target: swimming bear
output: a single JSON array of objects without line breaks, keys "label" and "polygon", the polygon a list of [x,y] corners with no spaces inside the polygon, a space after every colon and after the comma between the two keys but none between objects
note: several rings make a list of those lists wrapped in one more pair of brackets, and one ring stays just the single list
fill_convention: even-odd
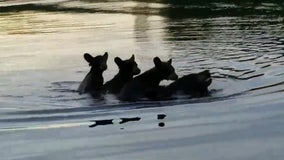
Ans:
[{"label": "swimming bear", "polygon": [[162,100],[171,99],[173,95],[178,94],[182,94],[189,95],[193,97],[199,97],[206,96],[209,94],[208,87],[212,82],[211,74],[210,74],[209,70],[206,70],[201,72],[187,75],[182,77],[168,85],[169,86],[159,86],[155,88],[149,89],[146,94],[146,97],[152,100]]},{"label": "swimming bear", "polygon": [[128,82],[123,88],[120,93],[119,98],[120,100],[129,101],[135,101],[140,98],[144,97],[146,92],[148,89],[157,87],[162,80],[174,80],[178,79],[178,77],[173,66],[171,65],[172,61],[170,58],[170,60],[166,62],[162,62],[159,57],[155,57],[153,60],[155,66],[151,69],[134,78],[134,79]]},{"label": "swimming bear", "polygon": [[81,83],[78,89],[79,94],[86,93],[96,94],[100,92],[101,92],[103,85],[104,81],[102,73],[107,69],[107,65],[108,53],[106,52],[105,51],[104,55],[99,55],[95,57],[94,57],[87,53],[84,54],[84,59],[88,62],[91,67],[90,71],[89,72]]},{"label": "swimming bear", "polygon": [[120,92],[123,87],[128,81],[132,80],[134,75],[136,75],[140,74],[141,70],[138,67],[137,63],[135,62],[135,58],[133,54],[130,58],[126,60],[122,60],[118,57],[117,56],[114,60],[117,65],[119,69],[119,72],[109,81],[105,83],[103,88],[104,88],[105,91],[112,94],[116,94],[120,93]]}]

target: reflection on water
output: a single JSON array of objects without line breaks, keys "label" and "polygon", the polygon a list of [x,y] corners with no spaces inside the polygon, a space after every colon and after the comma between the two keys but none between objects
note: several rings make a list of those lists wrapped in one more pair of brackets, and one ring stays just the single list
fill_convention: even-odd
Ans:
[{"label": "reflection on water", "polygon": [[128,122],[139,121],[142,119],[139,117],[135,117],[131,118],[121,118],[121,122],[120,120],[119,124],[127,123]]},{"label": "reflection on water", "polygon": [[[28,1],[20,3],[11,3],[0,2],[1,12],[5,13],[8,12],[36,11],[41,12],[56,12],[79,13],[113,13],[136,14],[159,15],[174,18],[201,17],[231,16],[261,15],[271,14],[278,15],[283,15],[283,0],[266,1],[268,2],[262,1],[263,2],[250,0],[251,1],[239,1],[229,2],[225,0],[207,1],[209,0],[195,1],[189,1],[185,0],[179,1],[165,0],[143,1],[129,1],[131,0],[117,1],[116,0],[110,1],[105,0],[97,1],[91,1],[87,0],[75,1],[77,0],[67,1],[62,0],[60,1],[54,1],[51,0],[43,2],[33,1]],[[151,8],[145,7],[147,6]]]},{"label": "reflection on water", "polygon": [[108,119],[104,120],[97,120],[92,122],[96,122],[88,127],[92,128],[98,126],[104,125],[108,125],[113,124],[113,119]]},{"label": "reflection on water", "polygon": [[[47,122],[68,120],[88,120],[94,117],[93,111],[104,113],[113,110],[133,109],[171,105],[213,102],[229,99],[263,95],[270,96],[274,93],[283,93],[284,81],[284,54],[283,1],[277,1],[271,3],[252,1],[231,2],[221,1],[199,1],[194,3],[186,1],[108,1],[104,0],[96,1],[88,0],[72,1],[18,1],[14,3],[6,1],[0,1],[0,72],[1,76],[0,83],[3,92],[0,93],[0,102],[10,109],[16,109],[15,113],[4,113],[0,120],[4,123],[14,122],[29,123],[36,121],[42,121]],[[119,102],[115,97],[107,97],[105,101],[92,99],[87,95],[78,95],[75,91],[83,77],[89,69],[82,57],[83,53],[89,52],[95,55],[106,51],[110,52],[109,68],[104,76],[106,81],[111,78],[117,72],[117,68],[112,59],[116,56],[124,58],[134,53],[143,71],[153,67],[152,57],[159,56],[163,59],[172,58],[176,71],[180,76],[209,69],[214,79],[210,89],[211,96],[199,99],[192,99],[182,98],[175,101],[126,103]],[[16,110],[20,108],[26,109],[28,111]],[[123,119],[128,122],[133,119]]]},{"label": "reflection on water", "polygon": [[[114,125],[114,123],[115,119],[104,119],[100,120],[94,120],[90,121],[95,123],[91,125],[89,125],[89,128],[93,128],[93,127],[109,125]],[[120,121],[118,123],[119,125],[131,122],[137,122],[141,120],[141,117],[130,117],[125,118],[120,118]],[[159,114],[158,113],[157,118],[159,121],[158,125],[159,127],[163,127],[165,126],[165,122],[163,121],[166,116],[165,114]],[[124,127],[120,129],[125,129],[125,127]]]}]

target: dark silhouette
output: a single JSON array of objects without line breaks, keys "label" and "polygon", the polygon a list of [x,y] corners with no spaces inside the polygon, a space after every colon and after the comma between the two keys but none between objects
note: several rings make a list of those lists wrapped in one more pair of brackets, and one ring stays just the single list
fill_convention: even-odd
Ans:
[{"label": "dark silhouette", "polygon": [[184,94],[189,95],[193,97],[199,97],[206,96],[209,94],[208,87],[212,82],[211,74],[210,74],[209,70],[206,70],[200,73],[190,74],[182,77],[167,86],[159,86],[148,91],[146,94],[147,97],[152,100],[161,100],[172,99],[172,96],[176,94]]},{"label": "dark silhouette", "polygon": [[[157,117],[158,120],[165,120],[163,119],[167,116],[164,114],[158,114]],[[163,122],[159,122],[158,125],[160,127],[164,127],[165,125],[165,123]]]},{"label": "dark silhouette", "polygon": [[[91,128],[104,125],[113,125],[114,123],[113,124],[114,119],[105,119],[101,120],[93,120],[90,122],[95,122],[94,124],[90,125],[89,124],[89,128]],[[120,120],[119,124],[129,123],[127,122],[133,122],[140,121],[141,119],[141,117],[131,117],[129,118],[120,118],[121,122]],[[167,116],[164,114],[158,114],[157,116],[158,120],[162,120]],[[158,124],[159,127],[164,127],[165,125],[165,123],[161,121]],[[124,130],[124,127],[120,127],[120,129]]]},{"label": "dark silhouette", "polygon": [[165,123],[163,122],[161,122],[157,125],[160,127],[164,127],[165,125]]},{"label": "dark silhouette", "polygon": [[157,117],[158,120],[161,120],[165,118],[167,116],[164,114],[158,114]]},{"label": "dark silhouette", "polygon": [[122,120],[118,123],[121,124],[133,121],[138,121],[142,119],[139,117],[134,117],[132,118],[119,118]]},{"label": "dark silhouette", "polygon": [[120,92],[122,88],[128,81],[132,80],[134,75],[136,75],[140,74],[141,70],[139,69],[137,63],[135,62],[135,58],[133,54],[131,58],[126,60],[122,60],[118,57],[117,56],[114,60],[117,65],[119,69],[118,75],[117,73],[114,77],[114,78],[104,84],[104,90],[109,93],[116,94],[120,93]]},{"label": "dark silhouette", "polygon": [[162,80],[176,80],[178,77],[173,66],[171,65],[172,61],[171,59],[167,62],[163,62],[157,57],[156,56],[153,60],[155,65],[153,68],[136,77],[131,81],[126,84],[123,88],[120,94],[120,99],[126,101],[135,101],[140,98],[143,97],[146,91],[151,88],[157,87]]},{"label": "dark silhouette", "polygon": [[95,124],[88,126],[91,128],[102,125],[109,125],[113,124],[113,119],[108,119],[104,120],[96,120],[91,122],[95,122]]},{"label": "dark silhouette", "polygon": [[78,89],[78,91],[80,94],[85,93],[91,93],[92,95],[96,95],[100,93],[102,90],[104,80],[102,75],[105,70],[107,69],[107,64],[108,54],[106,51],[104,55],[99,55],[95,57],[94,57],[87,53],[84,54],[84,59],[88,62],[91,67],[90,71],[89,72],[81,83]]}]

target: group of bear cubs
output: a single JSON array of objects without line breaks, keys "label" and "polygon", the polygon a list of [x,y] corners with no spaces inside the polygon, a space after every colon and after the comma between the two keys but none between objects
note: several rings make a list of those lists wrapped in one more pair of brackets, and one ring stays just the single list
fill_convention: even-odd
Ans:
[{"label": "group of bear cubs", "polygon": [[[107,68],[107,64],[108,54],[106,51],[103,55],[99,55],[95,57],[87,53],[84,54],[84,58],[89,64],[91,68],[89,72],[79,86],[78,91],[80,94],[85,93],[90,93],[94,97],[99,97],[107,93],[116,95],[120,100],[127,101],[136,101],[142,98],[146,98],[150,100],[166,100],[173,99],[175,94],[182,94],[189,95],[193,97],[199,97],[208,95],[208,86],[211,84],[212,80],[210,72],[206,70],[199,73],[190,74],[179,78],[178,77],[172,64],[172,59],[166,61],[161,61],[159,57],[155,57],[153,60],[154,64],[154,67],[145,72],[140,75],[141,70],[139,69],[133,54],[128,60],[123,60],[119,57],[115,57],[114,61],[117,65],[119,69],[118,73],[108,82],[104,83],[103,73]],[[162,80],[172,80],[175,81],[166,86],[161,86],[159,85]],[[135,77],[133,76],[138,75]]]}]

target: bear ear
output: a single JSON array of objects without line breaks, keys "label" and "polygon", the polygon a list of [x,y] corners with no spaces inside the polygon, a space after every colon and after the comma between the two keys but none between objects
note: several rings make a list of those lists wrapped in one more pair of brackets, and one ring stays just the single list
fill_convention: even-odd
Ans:
[{"label": "bear ear", "polygon": [[135,58],[134,53],[129,60],[131,61],[135,61]]},{"label": "bear ear", "polygon": [[160,66],[161,62],[162,63],[159,57],[155,57],[153,60],[154,63],[156,67]]},{"label": "bear ear", "polygon": [[211,76],[210,71],[209,70],[205,70],[204,72],[203,70],[203,74],[204,74],[209,77]]},{"label": "bear ear", "polygon": [[87,53],[84,54],[84,58],[87,62],[91,63],[92,62],[94,58],[89,54]]},{"label": "bear ear", "polygon": [[168,62],[171,66],[172,63],[172,60],[171,58]]},{"label": "bear ear", "polygon": [[119,57],[115,57],[114,62],[115,60],[115,62],[119,67],[121,65],[122,61]]},{"label": "bear ear", "polygon": [[105,52],[103,56],[104,60],[107,60],[108,58],[108,52]]}]

